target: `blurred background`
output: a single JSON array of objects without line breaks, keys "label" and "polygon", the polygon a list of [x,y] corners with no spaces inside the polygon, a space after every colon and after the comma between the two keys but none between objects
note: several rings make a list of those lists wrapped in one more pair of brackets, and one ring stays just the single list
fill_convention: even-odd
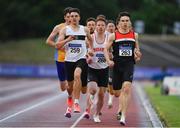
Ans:
[{"label": "blurred background", "polygon": [[85,22],[88,17],[95,17],[100,14],[104,14],[108,19],[115,20],[120,11],[127,11],[131,14],[134,30],[139,33],[140,46],[143,54],[142,62],[137,63],[136,73],[135,78],[151,78],[158,75],[163,71],[166,70],[170,73],[175,75],[179,75],[180,69],[180,30],[180,0],[135,0],[137,1],[129,0],[106,0],[102,1],[92,0],[36,0],[27,1],[19,0],[10,0],[4,1],[0,0],[0,6],[1,10],[0,14],[1,18],[0,23],[0,76],[5,76],[45,77],[56,77],[55,65],[53,59],[54,49],[49,47],[45,43],[46,39],[52,30],[54,26],[62,22],[63,22],[63,12],[64,8],[70,6],[79,8],[81,12],[81,24],[85,25]]}]

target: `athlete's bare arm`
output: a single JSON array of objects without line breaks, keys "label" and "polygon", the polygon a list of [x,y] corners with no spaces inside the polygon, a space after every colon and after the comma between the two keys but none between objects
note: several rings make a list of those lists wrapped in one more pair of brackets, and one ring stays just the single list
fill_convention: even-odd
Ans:
[{"label": "athlete's bare arm", "polygon": [[88,52],[89,55],[93,55],[93,40],[90,34],[90,32],[88,28],[86,26],[84,29],[86,33],[86,35],[87,39],[86,37],[89,49]]},{"label": "athlete's bare arm", "polygon": [[138,39],[138,35],[139,34],[135,33],[135,38],[136,42],[135,45],[135,49],[134,54],[135,52],[135,60],[138,61],[141,59],[142,55],[142,53],[140,51],[139,43]]},{"label": "athlete's bare arm", "polygon": [[58,49],[62,49],[66,43],[72,40],[74,40],[74,36],[69,35],[71,36],[67,36],[69,37],[65,39],[66,28],[63,28],[59,33],[59,37],[57,43],[56,42],[55,47]]},{"label": "athlete's bare arm", "polygon": [[113,33],[109,35],[107,42],[105,42],[104,55],[107,62],[109,66],[109,67],[113,67],[114,66],[114,62],[110,59],[109,52],[110,49],[114,40],[115,40],[115,33]]},{"label": "athlete's bare arm", "polygon": [[58,25],[56,25],[47,39],[46,42],[49,46],[55,47],[55,41],[54,40],[56,35],[58,34],[59,30],[59,29]]}]

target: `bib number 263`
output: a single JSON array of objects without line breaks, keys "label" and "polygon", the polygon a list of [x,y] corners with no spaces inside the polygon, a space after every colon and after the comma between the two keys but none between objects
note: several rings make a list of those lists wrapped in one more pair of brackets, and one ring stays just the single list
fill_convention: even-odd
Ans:
[{"label": "bib number 263", "polygon": [[120,49],[119,51],[119,55],[122,56],[132,56],[132,50],[130,49]]}]

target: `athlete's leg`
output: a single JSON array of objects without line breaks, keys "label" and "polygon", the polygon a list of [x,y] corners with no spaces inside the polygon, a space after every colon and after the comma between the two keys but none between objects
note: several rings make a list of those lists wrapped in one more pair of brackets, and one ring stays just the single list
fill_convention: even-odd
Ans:
[{"label": "athlete's leg", "polygon": [[109,92],[107,93],[109,93],[108,102],[108,108],[112,108],[113,104],[114,92],[112,84],[110,85],[109,83],[108,88]]},{"label": "athlete's leg", "polygon": [[60,62],[56,61],[56,64],[58,76],[59,80],[60,88],[62,91],[65,91],[67,88],[68,87],[66,79],[65,65],[65,63],[64,62]]},{"label": "athlete's leg", "polygon": [[77,67],[75,70],[74,75],[74,79],[73,90],[74,104],[74,112],[75,112],[79,113],[80,111],[79,101],[81,88],[82,87],[81,78],[81,72],[82,72],[81,68]]},{"label": "athlete's leg", "polygon": [[121,124],[124,125],[125,125],[125,122],[126,114],[129,103],[131,95],[131,91],[133,76],[134,67],[134,63],[132,62],[129,63],[128,62],[124,68],[123,73],[123,82],[121,91],[121,95],[120,98],[121,96],[122,110],[122,115],[120,121]]},{"label": "athlete's leg", "polygon": [[104,87],[99,87],[98,96],[98,98],[96,110],[94,115],[93,116],[94,122],[98,122],[97,123],[101,122],[101,120],[99,118],[100,113],[104,103],[104,94],[106,90],[106,88]]},{"label": "athlete's leg", "polygon": [[87,82],[88,70],[88,66],[86,62],[86,60],[82,61],[81,62],[79,65],[79,66],[82,70],[81,77],[82,86],[81,91],[84,95],[87,91]]},{"label": "athlete's leg", "polygon": [[87,108],[90,109],[94,99],[94,97],[97,91],[98,87],[97,88],[97,83],[93,81],[92,81],[88,83],[88,90],[87,103]]},{"label": "athlete's leg", "polygon": [[74,95],[74,99],[78,99],[79,101],[80,95],[80,91],[82,86],[81,79],[81,72],[82,72],[81,68],[77,67],[75,70],[74,75],[74,82],[73,89],[74,93],[73,91]]},{"label": "athlete's leg", "polygon": [[86,107],[85,116],[84,117],[88,119],[89,119],[90,115],[90,113],[94,100],[95,95],[97,91],[97,83],[93,81],[89,82],[88,83],[88,87],[87,96]]},{"label": "athlete's leg", "polygon": [[122,108],[122,103],[121,94],[121,90],[114,90],[114,96],[118,98],[119,100],[119,104],[117,114],[117,120],[121,120],[120,119]]},{"label": "athlete's leg", "polygon": [[106,89],[104,88],[106,87],[99,87],[98,96],[97,108],[95,114],[95,115],[99,115],[100,112],[103,106],[104,102],[104,94]]},{"label": "athlete's leg", "polygon": [[70,118],[71,117],[71,113],[73,104],[73,97],[72,99],[73,93],[73,86],[74,82],[73,73],[74,65],[76,64],[69,62],[65,62],[65,66],[66,70],[68,85],[67,92],[68,92],[67,105],[68,106],[66,111],[65,116],[66,117]]},{"label": "athlete's leg", "polygon": [[125,122],[126,114],[129,103],[131,95],[131,85],[132,87],[131,82],[125,81],[123,84],[123,85],[120,97],[121,99],[120,98],[121,101],[122,109],[121,113],[122,112],[120,123],[124,125],[125,125]]}]

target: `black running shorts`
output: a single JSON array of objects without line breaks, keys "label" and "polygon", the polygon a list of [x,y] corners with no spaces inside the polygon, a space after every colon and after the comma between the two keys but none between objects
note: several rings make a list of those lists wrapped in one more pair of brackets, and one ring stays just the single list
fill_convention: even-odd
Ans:
[{"label": "black running shorts", "polygon": [[108,83],[108,75],[109,77],[108,72],[109,69],[108,68],[102,69],[94,69],[89,67],[88,70],[88,82],[89,82],[93,81],[97,83],[98,87],[107,87]]},{"label": "black running shorts", "polygon": [[115,62],[115,64],[113,68],[113,80],[112,78],[113,88],[115,90],[120,90],[122,87],[123,82],[126,81],[132,82],[133,78],[134,67],[134,63],[133,61],[129,61],[131,62],[121,63]]},{"label": "black running shorts", "polygon": [[83,88],[85,86],[87,86],[87,75],[88,65],[86,61],[86,59],[81,59],[76,62],[67,62],[66,60],[65,65],[65,66],[67,77],[67,81],[73,81],[74,79],[74,72],[77,66],[78,67],[82,69],[81,78]]}]

